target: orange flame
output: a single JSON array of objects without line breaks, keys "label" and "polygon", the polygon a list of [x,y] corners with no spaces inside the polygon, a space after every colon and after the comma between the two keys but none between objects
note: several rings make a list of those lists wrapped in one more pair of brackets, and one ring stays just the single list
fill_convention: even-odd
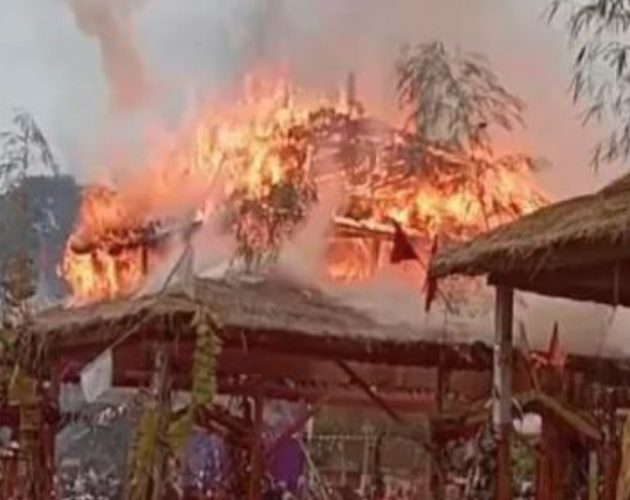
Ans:
[{"label": "orange flame", "polygon": [[[344,133],[334,128],[334,120],[348,124],[357,112],[353,107],[308,99],[299,100],[285,83],[272,85],[250,85],[243,99],[224,111],[213,108],[203,112],[174,137],[172,144],[157,144],[147,168],[135,177],[129,177],[118,189],[90,188],[84,194],[75,230],[68,241],[60,272],[71,289],[75,302],[88,302],[132,294],[139,289],[154,258],[159,258],[159,246],[155,243],[160,221],[185,218],[190,212],[202,210],[205,215],[222,213],[228,206],[239,211],[249,202],[273,199],[276,188],[286,184],[308,186],[320,176],[335,175],[345,186],[345,199],[336,214],[350,221],[360,221],[381,235],[388,233],[390,219],[395,219],[422,241],[429,242],[438,234],[454,240],[466,238],[538,208],[546,201],[530,177],[528,169],[520,163],[480,169],[479,165],[491,160],[480,156],[460,156],[452,160],[459,168],[426,174],[395,177],[387,165],[385,151],[396,134],[389,131],[368,139],[375,154],[362,161],[372,165],[365,174],[348,174],[340,159],[322,144],[342,142]],[[334,236],[328,251],[328,272],[333,279],[348,281],[364,280],[373,274],[380,264],[383,248],[360,235],[349,240],[339,234]],[[263,246],[276,238],[261,222],[262,216],[255,212],[242,213],[238,231],[246,233],[249,244]],[[321,133],[323,128],[330,131],[324,139]]]}]

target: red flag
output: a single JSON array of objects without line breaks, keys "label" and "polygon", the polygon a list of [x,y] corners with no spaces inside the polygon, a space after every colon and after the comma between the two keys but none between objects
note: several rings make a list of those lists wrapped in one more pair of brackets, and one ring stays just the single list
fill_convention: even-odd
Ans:
[{"label": "red flag", "polygon": [[[425,311],[428,312],[432,303],[436,296],[438,291],[437,280],[431,277],[427,273],[426,290]],[[428,263],[428,269],[430,269],[431,263],[437,253],[438,245],[438,241],[437,236],[435,236],[432,245]]]},{"label": "red flag", "polygon": [[557,322],[554,325],[552,336],[547,351],[542,353],[538,352],[531,353],[531,358],[536,368],[545,367],[549,367],[558,369],[562,369],[565,361],[565,357],[560,348],[559,334],[559,330]]},{"label": "red flag", "polygon": [[392,219],[392,223],[394,227],[394,231],[393,246],[390,258],[390,262],[394,264],[404,261],[413,260],[420,260],[413,246],[410,242],[409,239],[398,222]]},{"label": "red flag", "polygon": [[561,351],[560,347],[559,334],[559,330],[558,323],[554,322],[554,327],[547,354],[547,359],[549,364],[555,367],[559,368],[563,367],[564,363],[564,356]]}]

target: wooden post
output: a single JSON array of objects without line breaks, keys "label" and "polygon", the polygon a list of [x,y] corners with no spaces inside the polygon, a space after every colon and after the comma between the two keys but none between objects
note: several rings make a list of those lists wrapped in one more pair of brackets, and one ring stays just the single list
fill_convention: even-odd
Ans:
[{"label": "wooden post", "polygon": [[[171,387],[169,345],[165,342],[159,342],[156,346],[154,362],[154,369],[151,390],[158,415],[158,436],[165,436],[168,428],[171,407],[170,392]],[[164,487],[167,474],[167,459],[168,455],[166,447],[163,443],[158,443],[153,463],[152,492],[151,496],[152,500],[161,500],[163,497]]]},{"label": "wooden post", "polygon": [[568,452],[569,447],[566,438],[560,427],[554,417],[547,412],[541,413],[542,421],[542,430],[541,439],[542,453],[538,463],[538,480],[536,500],[563,500],[567,498],[565,488],[565,479],[567,471],[567,465],[571,459]]},{"label": "wooden post", "polygon": [[[432,496],[433,500],[444,500],[446,497],[446,485],[444,480],[445,474],[445,463],[444,456],[442,452],[441,446],[433,441],[432,443],[436,452],[434,459],[430,462],[431,472],[430,479]],[[437,390],[436,399],[438,414],[441,415],[445,410],[444,406],[447,389],[448,374],[444,362],[444,353],[443,349],[439,349],[439,354],[437,370]]]},{"label": "wooden post", "polygon": [[340,480],[341,486],[345,487],[347,484],[346,456],[345,440],[343,437],[340,440],[340,448],[341,470],[341,476]]},{"label": "wooden post", "polygon": [[496,500],[512,500],[512,480],[510,450],[512,445],[510,439],[512,424],[511,405],[512,393],[511,389],[512,377],[512,351],[513,329],[513,288],[497,285],[496,290],[494,365],[493,369],[493,423],[497,444],[497,459]]},{"label": "wooden post", "polygon": [[598,488],[599,484],[598,477],[598,459],[596,450],[589,450],[589,465],[588,476],[589,480],[588,489],[588,500],[598,500]]},{"label": "wooden post", "polygon": [[365,496],[367,495],[371,480],[370,467],[369,468],[370,460],[369,460],[371,453],[371,429],[369,426],[365,426],[363,430],[364,432],[364,443],[362,461],[362,467],[359,490],[361,494]]},{"label": "wooden post", "polygon": [[263,471],[263,444],[262,440],[263,426],[263,398],[256,394],[254,402],[255,407],[253,412],[255,412],[253,430],[251,456],[251,469],[249,487],[249,500],[260,500],[263,496],[260,488]]}]

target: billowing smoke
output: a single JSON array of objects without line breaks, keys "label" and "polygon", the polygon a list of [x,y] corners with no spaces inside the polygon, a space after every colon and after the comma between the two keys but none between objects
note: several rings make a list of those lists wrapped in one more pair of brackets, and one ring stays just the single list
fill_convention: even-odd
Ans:
[{"label": "billowing smoke", "polygon": [[[342,82],[349,70],[357,75],[359,98],[364,98],[369,110],[389,113],[396,109],[393,64],[401,45],[439,39],[449,46],[484,53],[509,88],[526,100],[528,129],[504,142],[506,148],[526,149],[531,154],[549,158],[554,167],[541,174],[547,189],[561,197],[591,190],[611,176],[607,170],[597,180],[587,167],[589,149],[598,136],[597,131],[581,129],[578,113],[567,94],[569,79],[570,54],[566,49],[566,33],[546,25],[541,15],[548,1],[490,0],[462,8],[459,3],[428,0],[243,0],[220,2],[205,0],[153,0],[137,12],[137,0],[68,0],[81,31],[99,41],[113,105],[131,110],[145,103],[151,87],[141,45],[151,63],[151,74],[176,102],[190,88],[209,94],[235,84],[247,71],[285,69],[301,84],[325,91]],[[621,334],[628,322],[621,313],[612,324],[609,311],[602,307],[527,297],[528,306],[518,308],[534,345],[543,348],[555,321],[559,322],[561,335],[571,349],[593,354],[624,343]],[[388,275],[363,288],[356,304],[404,321],[432,322],[452,332],[462,320],[433,313],[429,319],[422,312],[422,282],[413,287],[395,282]],[[284,272],[309,280],[326,238],[322,218],[313,217],[283,256]],[[84,139],[83,120],[75,119],[86,103],[100,98],[87,82],[76,82],[87,63],[79,60],[71,70],[70,81],[84,90],[78,106],[74,92],[67,91],[64,121],[73,144]],[[491,311],[475,323],[486,340],[492,337]],[[66,47],[63,64],[72,58],[71,47]],[[137,34],[132,31],[132,17],[139,22]],[[81,165],[82,174],[94,165]],[[0,82],[0,89],[6,89],[6,82]],[[11,82],[14,76],[9,74],[5,80]],[[473,330],[469,323],[463,329]]]},{"label": "billowing smoke", "polygon": [[150,94],[150,86],[144,62],[135,40],[131,25],[131,16],[139,4],[139,0],[67,0],[75,16],[77,25],[86,35],[96,39],[99,43],[104,71],[108,81],[113,106],[118,109],[132,109],[137,108],[145,104]]}]

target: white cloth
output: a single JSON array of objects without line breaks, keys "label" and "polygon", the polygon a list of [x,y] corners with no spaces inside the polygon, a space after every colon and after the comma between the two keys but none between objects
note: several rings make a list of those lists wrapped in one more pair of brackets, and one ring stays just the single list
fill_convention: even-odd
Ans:
[{"label": "white cloth", "polygon": [[91,403],[97,400],[101,395],[112,387],[113,373],[113,358],[111,349],[108,349],[83,368],[80,375],[81,383],[81,388],[86,402]]}]

